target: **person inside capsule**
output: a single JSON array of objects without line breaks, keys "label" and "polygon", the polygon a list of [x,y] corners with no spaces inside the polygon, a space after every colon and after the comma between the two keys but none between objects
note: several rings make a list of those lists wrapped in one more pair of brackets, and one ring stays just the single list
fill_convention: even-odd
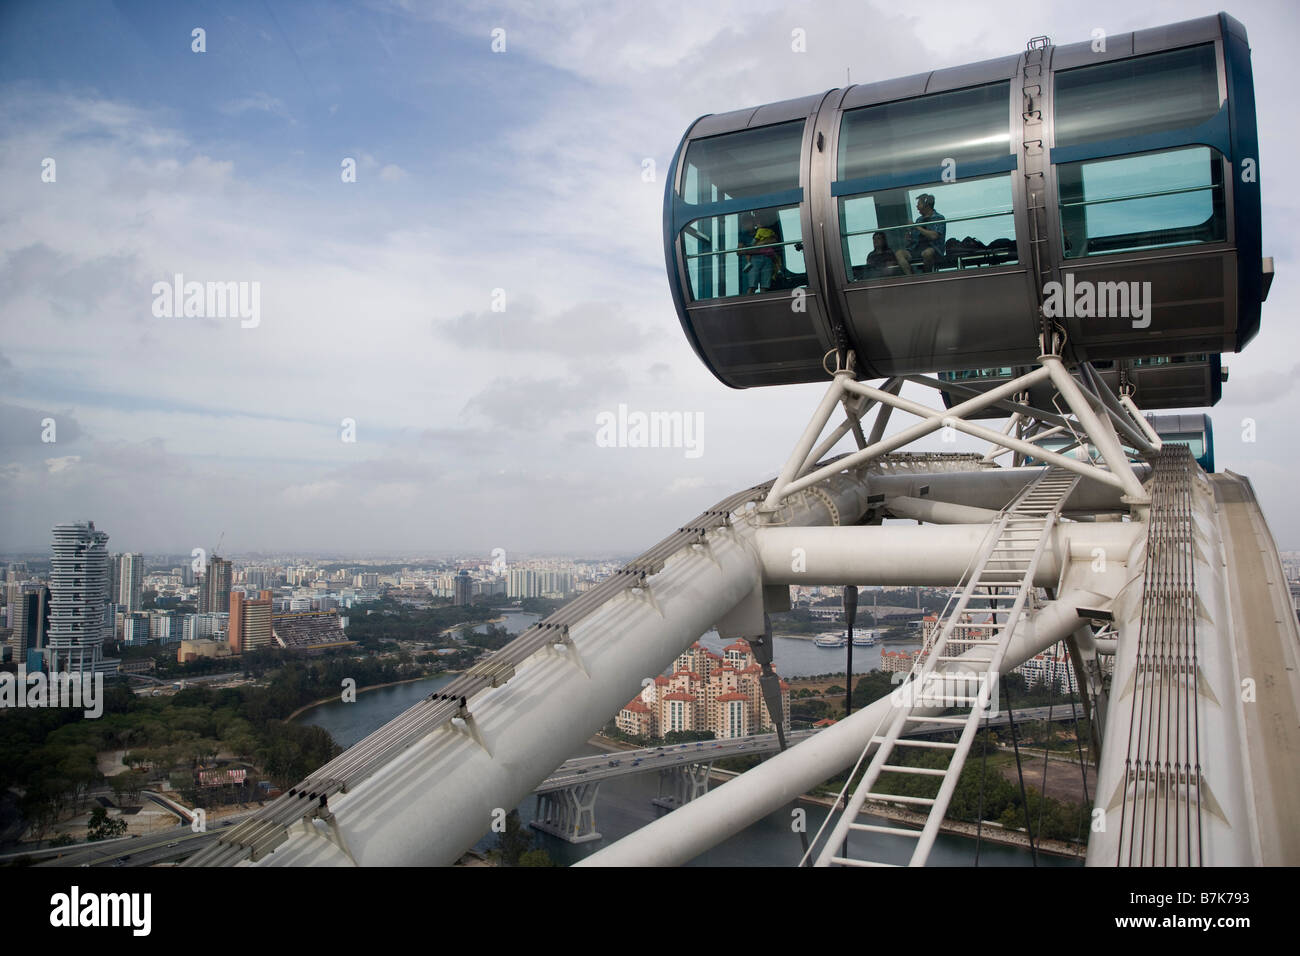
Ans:
[{"label": "person inside capsule", "polygon": [[897,263],[907,275],[913,274],[911,261],[919,256],[927,270],[933,272],[945,253],[946,221],[944,216],[934,210],[935,198],[932,194],[924,193],[916,198],[918,217],[915,221],[916,228],[907,231],[908,246],[897,251]]},{"label": "person inside capsule", "polygon": [[[757,212],[750,211],[746,216],[740,238],[742,250],[738,254],[745,260],[742,269],[744,285],[741,294],[760,293],[765,291],[771,286],[778,253],[773,244],[779,241],[776,222],[764,223]],[[744,247],[763,247],[745,252]]]},{"label": "person inside capsule", "polygon": [[897,272],[897,254],[890,248],[886,234],[882,231],[878,231],[873,234],[873,251],[866,257],[864,278],[880,278]]}]

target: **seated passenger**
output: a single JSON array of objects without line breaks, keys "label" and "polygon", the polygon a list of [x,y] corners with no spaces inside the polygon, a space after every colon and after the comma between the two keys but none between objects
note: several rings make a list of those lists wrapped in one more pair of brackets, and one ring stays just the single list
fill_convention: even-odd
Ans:
[{"label": "seated passenger", "polygon": [[908,247],[897,251],[897,262],[906,274],[913,274],[911,263],[914,258],[921,258],[928,271],[933,271],[945,255],[946,221],[944,216],[934,210],[935,197],[930,194],[921,194],[917,199],[918,217],[915,221],[916,228],[907,232]]},{"label": "seated passenger", "polygon": [[865,265],[865,273],[864,278],[876,278],[888,275],[896,270],[896,254],[889,246],[887,237],[884,232],[878,231],[873,234],[873,251],[868,254]]}]

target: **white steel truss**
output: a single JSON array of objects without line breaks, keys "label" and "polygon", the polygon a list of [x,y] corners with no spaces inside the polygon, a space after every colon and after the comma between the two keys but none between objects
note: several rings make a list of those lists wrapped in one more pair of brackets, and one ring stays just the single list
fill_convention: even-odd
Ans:
[{"label": "white steel truss", "polygon": [[[903,380],[895,377],[878,388],[855,380],[854,358],[851,352],[845,365],[834,372],[833,381],[765,499],[761,511],[775,513],[783,501],[844,468],[857,466],[892,452],[942,428],[951,428],[987,441],[994,457],[1009,450],[1121,490],[1128,505],[1145,507],[1150,501],[1131,465],[1116,429],[1140,457],[1158,450],[1149,439],[1149,426],[1131,403],[1117,399],[1088,365],[1080,366],[1080,381],[1069,372],[1056,354],[1040,355],[1038,367],[978,394],[948,409],[935,409],[899,396]],[[1102,467],[1040,447],[1036,442],[1066,429],[1098,452]],[[1015,400],[1046,381],[1052,385],[1068,410],[1054,413],[1028,406]],[[968,421],[970,415],[991,407],[1009,408],[1017,417],[1001,432]],[[859,449],[818,469],[813,464],[852,430]],[[888,414],[894,409],[905,411],[922,420],[886,438],[883,433]],[[843,405],[846,418],[824,441],[817,442],[837,406]],[[867,412],[876,405],[880,406],[869,438],[864,436],[862,422]],[[943,382],[911,376],[908,380],[957,392],[968,391]],[[1025,439],[1026,427],[1051,426]]]}]

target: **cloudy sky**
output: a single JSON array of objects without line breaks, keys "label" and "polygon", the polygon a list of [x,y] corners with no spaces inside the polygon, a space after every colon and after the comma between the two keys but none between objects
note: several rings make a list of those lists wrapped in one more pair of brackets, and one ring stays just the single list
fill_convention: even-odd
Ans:
[{"label": "cloudy sky", "polygon": [[[670,300],[661,252],[662,175],[685,127],[698,116],[812,93],[852,81],[867,82],[1018,52],[1031,32],[1068,42],[1215,13],[1221,1],[909,4],[731,2],[363,3],[10,3],[0,9],[0,553],[46,550],[54,522],[92,517],[114,550],[185,551],[225,535],[226,551],[521,552],[631,553],[647,547],[716,499],[775,474],[823,390],[816,385],[734,392],[713,380],[684,341]],[[1215,416],[1218,464],[1253,478],[1281,547],[1300,548],[1300,509],[1295,509],[1297,330],[1293,329],[1297,188],[1287,170],[1298,144],[1290,98],[1299,14],[1291,2],[1233,4],[1252,39],[1261,136],[1266,246],[1278,271],[1260,334],[1244,354],[1226,357],[1232,376]],[[598,447],[595,420],[619,406],[703,415],[703,451]],[[154,282],[185,279],[260,283],[260,321],[155,316]],[[1257,442],[1240,440],[1244,417],[1257,421]],[[791,51],[792,30],[806,31],[806,53]],[[192,52],[194,27],[205,30],[206,52]],[[493,30],[504,30],[505,52],[492,52]],[[356,182],[343,182],[345,160],[355,161]],[[54,159],[54,182],[42,182],[44,160]],[[343,441],[345,418],[355,423],[355,441]]]}]

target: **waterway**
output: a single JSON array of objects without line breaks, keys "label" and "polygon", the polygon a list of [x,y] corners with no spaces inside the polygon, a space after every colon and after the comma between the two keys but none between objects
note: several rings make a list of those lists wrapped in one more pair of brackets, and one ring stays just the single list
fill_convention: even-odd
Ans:
[{"label": "waterway", "polygon": [[[601,784],[594,816],[602,839],[577,846],[534,830],[535,845],[546,850],[555,862],[568,866],[667,813],[651,803],[659,793],[659,774],[652,772],[609,779]],[[456,676],[440,675],[358,694],[354,704],[334,700],[302,713],[298,722],[327,729],[340,746],[349,747]],[[772,813],[690,862],[692,866],[794,866],[802,854],[799,836],[792,828],[794,805]],[[843,670],[845,649],[818,649],[810,641],[775,637],[774,659],[782,676],[807,676]],[[861,853],[857,840],[861,839],[874,859],[905,865],[913,840],[877,834],[855,834],[851,849]],[[942,833],[930,857],[930,865],[969,866],[975,861],[975,840]],[[983,842],[978,850],[980,866],[1031,866],[1030,851]],[[880,645],[872,648],[854,647],[854,673],[866,672],[879,665]],[[807,834],[814,834],[825,819],[826,809],[812,804],[799,804],[806,814]],[[513,610],[506,613],[506,627],[517,634],[538,618]],[[1040,854],[1039,866],[1075,866],[1080,862]],[[536,797],[530,796],[518,808],[522,820],[532,820],[536,811]],[[700,641],[707,647],[718,652],[726,643],[712,631]],[[604,752],[589,744],[582,744],[572,756]],[[495,846],[495,836],[488,834],[477,845],[484,850]],[[885,648],[901,649],[904,645],[892,643]]]}]

